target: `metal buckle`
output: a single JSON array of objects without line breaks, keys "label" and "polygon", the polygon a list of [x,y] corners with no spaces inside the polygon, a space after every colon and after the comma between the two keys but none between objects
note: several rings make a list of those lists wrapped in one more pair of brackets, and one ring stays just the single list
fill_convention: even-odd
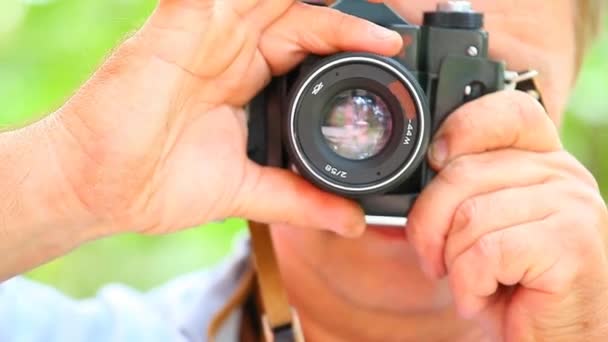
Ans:
[{"label": "metal buckle", "polygon": [[292,308],[291,310],[292,316],[291,324],[287,324],[279,327],[272,328],[265,314],[261,317],[265,342],[305,342],[298,315],[296,311]]},{"label": "metal buckle", "polygon": [[[536,70],[532,69],[523,72],[511,71],[507,70],[504,74],[505,84],[505,90],[516,90],[521,83],[530,82],[537,77],[540,73]],[[525,89],[524,91],[531,96],[537,100],[541,102],[541,97],[539,92],[535,89]]]}]

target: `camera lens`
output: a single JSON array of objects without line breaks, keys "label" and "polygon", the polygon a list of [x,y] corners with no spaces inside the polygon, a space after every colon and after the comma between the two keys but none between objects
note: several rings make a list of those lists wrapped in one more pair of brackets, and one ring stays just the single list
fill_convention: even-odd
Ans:
[{"label": "camera lens", "polygon": [[371,158],[379,154],[387,144],[390,139],[393,125],[391,112],[383,99],[375,93],[362,89],[350,89],[337,94],[328,105],[328,109],[325,114],[321,131],[327,145],[340,156],[350,160],[363,160]]},{"label": "camera lens", "polygon": [[424,94],[415,76],[402,65],[391,58],[366,53],[343,53],[324,58],[311,60],[306,69],[302,69],[289,95],[285,125],[289,157],[299,173],[318,186],[328,191],[355,197],[385,193],[400,186],[414,174],[423,161],[430,134],[430,116]]}]

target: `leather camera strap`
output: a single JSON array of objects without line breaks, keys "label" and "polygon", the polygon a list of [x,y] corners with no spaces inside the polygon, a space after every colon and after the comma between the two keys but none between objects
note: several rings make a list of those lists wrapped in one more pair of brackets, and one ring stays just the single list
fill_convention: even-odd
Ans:
[{"label": "leather camera strap", "polygon": [[286,293],[282,283],[280,272],[271,237],[268,225],[249,221],[249,229],[254,253],[253,258],[256,269],[256,274],[258,297],[263,314],[260,316],[263,332],[266,342],[304,342],[302,332],[296,312],[291,307],[288,301]]}]

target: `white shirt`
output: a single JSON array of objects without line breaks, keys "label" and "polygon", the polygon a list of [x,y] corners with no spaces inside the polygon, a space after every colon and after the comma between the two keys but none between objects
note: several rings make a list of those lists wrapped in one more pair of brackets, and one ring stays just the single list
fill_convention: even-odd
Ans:
[{"label": "white shirt", "polygon": [[[237,245],[231,257],[216,268],[184,275],[156,289],[143,293],[122,285],[114,284],[103,287],[93,299],[75,300],[50,287],[22,277],[17,277],[0,284],[0,342],[80,342],[131,342],[136,341],[157,342],[208,342],[207,329],[216,313],[221,310],[235,290],[248,265],[249,241],[245,239]],[[215,339],[219,342],[238,341],[241,313],[237,307],[222,324]]]}]

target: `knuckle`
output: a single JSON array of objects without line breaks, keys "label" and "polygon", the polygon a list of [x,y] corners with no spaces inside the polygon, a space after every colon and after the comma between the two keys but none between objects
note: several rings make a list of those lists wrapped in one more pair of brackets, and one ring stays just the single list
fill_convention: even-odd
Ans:
[{"label": "knuckle", "polygon": [[435,234],[430,230],[423,228],[428,226],[415,217],[410,217],[407,222],[408,242],[409,240],[418,255],[429,260],[435,260],[439,252],[443,246],[443,239]]},{"label": "knuckle", "polygon": [[453,222],[453,227],[460,230],[469,227],[471,227],[474,219],[477,215],[479,207],[479,201],[475,198],[468,198],[459,205],[455,212]]},{"label": "knuckle", "polygon": [[523,124],[530,123],[538,123],[544,121],[547,115],[542,108],[538,102],[528,95],[520,91],[514,90],[516,91],[507,91],[506,93],[508,101],[509,106],[513,109],[515,113]]},{"label": "knuckle", "polygon": [[557,233],[561,236],[560,243],[563,254],[562,256],[564,260],[571,262],[576,266],[584,270],[587,266],[594,265],[605,258],[605,251],[603,234],[606,234],[601,230],[605,229],[605,222],[600,226],[600,216],[592,214],[586,215],[582,213],[589,213],[583,204],[580,208],[574,207],[570,209],[577,214],[574,214],[570,211],[564,212],[560,215],[556,216],[553,222],[557,229]]},{"label": "knuckle", "polygon": [[[608,214],[605,203],[599,194],[594,194],[589,192],[580,196],[579,204],[572,207],[581,217],[573,217],[565,223],[569,226],[563,229],[572,229],[572,227],[580,227],[576,232],[576,239],[579,243],[575,246],[580,253],[586,253],[591,251],[588,247],[595,246],[602,246],[606,240],[605,238],[608,233],[606,229],[608,226]],[[575,207],[579,207],[577,211]],[[583,215],[579,214],[586,213]]]},{"label": "knuckle", "polygon": [[545,182],[554,181],[562,186],[560,190],[564,190],[568,193],[572,192],[572,188],[590,188],[599,193],[599,185],[593,174],[574,157],[568,152],[564,150],[546,153],[540,156],[542,162],[546,170],[547,177]]},{"label": "knuckle", "polygon": [[578,163],[578,170],[577,174],[580,176],[581,180],[585,181],[594,191],[595,193],[599,192],[600,186],[596,178],[591,171],[582,165]]},{"label": "knuckle", "polygon": [[[314,17],[316,25],[315,25],[308,30],[297,30],[297,41],[302,46],[319,48],[323,50],[335,47],[335,37],[344,37],[343,32],[346,28],[347,24],[346,16],[334,10],[326,8],[321,9],[316,7],[304,6],[298,2],[297,6],[301,6],[306,17]],[[334,35],[327,35],[329,31],[333,31]]]},{"label": "knuckle", "polygon": [[460,257],[455,260],[451,267],[449,274],[449,279],[450,285],[454,291],[463,291],[468,287],[466,282],[476,275],[469,275],[467,264],[464,258]]},{"label": "knuckle", "polygon": [[603,240],[596,230],[589,229],[585,229],[576,233],[576,236],[571,236],[568,241],[564,241],[564,249],[567,255],[563,257],[563,261],[571,263],[573,267],[572,268],[571,273],[578,273],[586,271],[590,269],[594,269],[596,265],[601,264],[605,261],[606,253]]},{"label": "knuckle", "polygon": [[325,23],[327,28],[334,27],[337,33],[350,33],[354,27],[360,27],[360,23],[353,20],[354,18],[349,15],[337,11],[332,10],[328,11],[323,11],[327,13],[325,17],[326,22]]},{"label": "knuckle", "polygon": [[591,219],[597,216],[598,213],[604,213],[606,209],[606,205],[600,193],[594,189],[590,189],[589,187],[572,187],[573,195],[576,201],[581,207],[581,212],[587,211],[591,211],[592,215],[589,215],[588,219]]},{"label": "knuckle", "polygon": [[473,249],[477,257],[485,259],[489,258],[495,254],[499,247],[499,240],[497,239],[495,234],[488,234],[483,236],[474,244]]},{"label": "knuckle", "polygon": [[488,268],[483,259],[479,259],[477,255],[466,252],[455,260],[449,273],[449,283],[454,293],[462,293],[464,292],[473,294],[477,296],[488,296],[496,291],[497,285],[492,276],[492,271]]},{"label": "knuckle", "polygon": [[470,110],[470,106],[466,106],[451,115],[449,120],[446,121],[446,127],[448,131],[455,132],[454,135],[459,136],[458,132],[473,132],[479,128],[479,121],[475,119],[476,110]]},{"label": "knuckle", "polygon": [[592,187],[580,185],[566,180],[556,184],[556,190],[560,195],[561,198],[560,215],[566,215],[566,218],[560,222],[561,228],[571,230],[571,227],[580,227],[577,231],[582,233],[590,228],[592,232],[596,233],[598,229],[605,229],[606,223],[604,218],[608,215],[607,210],[606,203],[597,189]]},{"label": "knuckle", "polygon": [[517,131],[528,130],[534,130],[538,132],[542,132],[544,136],[549,136],[553,140],[557,140],[559,143],[559,137],[555,126],[544,109],[535,99],[523,92],[515,90],[515,91],[506,91],[509,107],[513,109],[513,112],[518,121],[520,129]]},{"label": "knuckle", "polygon": [[415,246],[415,248],[419,255],[423,256],[429,260],[438,260],[438,254],[442,247],[442,241],[436,238],[435,236],[418,234],[418,238],[417,243]]},{"label": "knuckle", "polygon": [[456,185],[469,182],[473,178],[476,173],[475,172],[478,166],[478,162],[470,155],[465,155],[457,158],[451,161],[437,176],[442,182],[451,185]]},{"label": "knuckle", "polygon": [[474,246],[475,253],[477,257],[487,260],[495,268],[495,272],[499,272],[505,285],[512,285],[518,282],[517,271],[518,261],[527,251],[528,246],[525,239],[514,239],[510,237],[508,231],[499,231],[482,236]]},{"label": "knuckle", "polygon": [[525,254],[528,247],[526,239],[517,239],[511,237],[508,230],[505,230],[483,235],[474,246],[478,257],[487,258],[494,261],[499,270],[508,272],[516,262],[517,259]]},{"label": "knuckle", "polygon": [[595,177],[592,172],[588,169],[573,155],[564,150],[557,152],[557,156],[559,159],[564,161],[564,168],[570,171],[573,176],[591,186],[595,191],[599,190],[599,185]]},{"label": "knuckle", "polygon": [[417,211],[412,211],[407,220],[407,224],[406,226],[408,238],[410,240],[416,245],[419,240],[420,236],[420,224],[418,220]]},{"label": "knuckle", "polygon": [[[498,265],[505,275],[510,275],[515,274],[514,269],[518,259],[526,253],[529,252],[528,239],[519,239],[510,237],[506,231],[505,231],[498,233],[498,248],[497,252],[498,258]],[[507,279],[507,283],[513,283],[518,281],[519,279],[516,278],[512,279]]]}]

